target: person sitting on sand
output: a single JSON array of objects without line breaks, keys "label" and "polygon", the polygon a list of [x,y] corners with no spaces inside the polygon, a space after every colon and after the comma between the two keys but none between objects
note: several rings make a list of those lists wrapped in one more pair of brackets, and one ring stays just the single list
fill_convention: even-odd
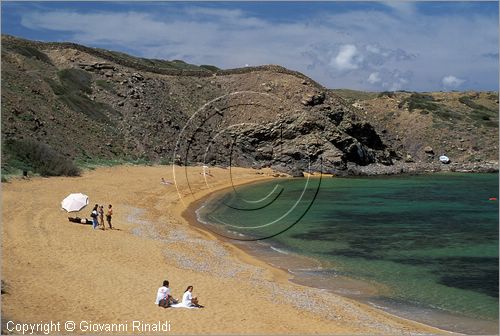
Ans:
[{"label": "person sitting on sand", "polygon": [[159,306],[165,308],[169,307],[172,304],[177,304],[178,302],[177,300],[172,297],[169,287],[169,282],[168,280],[164,280],[162,286],[158,289],[157,293],[157,297],[155,303]]},{"label": "person sitting on sand", "polygon": [[170,181],[165,180],[162,176],[161,181],[160,183],[166,185],[171,185],[174,184]]},{"label": "person sitting on sand", "polygon": [[88,218],[72,217],[68,217],[68,219],[70,222],[84,224],[90,224],[94,223],[92,221],[87,219]]},{"label": "person sitting on sand", "polygon": [[197,297],[192,297],[193,286],[189,285],[183,295],[182,302],[182,304],[186,307],[195,307],[202,308],[205,306],[200,305],[198,302],[198,301]]},{"label": "person sitting on sand", "polygon": [[170,282],[166,281],[168,293],[168,299],[167,297],[168,304],[169,306],[173,304],[178,304],[178,300],[174,298],[171,294],[170,288],[168,287]]}]

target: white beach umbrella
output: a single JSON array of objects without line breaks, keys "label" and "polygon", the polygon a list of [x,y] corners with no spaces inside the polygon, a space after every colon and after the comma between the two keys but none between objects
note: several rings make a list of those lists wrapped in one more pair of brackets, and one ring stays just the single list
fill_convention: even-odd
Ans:
[{"label": "white beach umbrella", "polygon": [[61,207],[68,212],[76,212],[81,210],[89,204],[89,198],[87,195],[80,193],[73,193],[69,195],[61,202]]}]

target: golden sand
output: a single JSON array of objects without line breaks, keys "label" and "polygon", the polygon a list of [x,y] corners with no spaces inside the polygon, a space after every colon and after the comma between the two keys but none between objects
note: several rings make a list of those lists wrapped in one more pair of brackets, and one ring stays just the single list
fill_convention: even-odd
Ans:
[{"label": "golden sand", "polygon": [[[128,329],[114,334],[135,333],[145,330],[133,329],[133,321],[155,324],[168,322],[171,334],[381,334],[444,333],[439,330],[414,322],[401,319],[349,299],[289,282],[290,274],[274,268],[208,233],[188,224],[182,213],[193,202],[209,193],[230,186],[227,169],[211,169],[212,177],[207,178],[210,188],[205,183],[200,167],[178,168],[177,181],[180,186],[181,202],[175,186],[161,184],[159,179],[173,180],[172,167],[121,166],[87,171],[79,178],[33,178],[29,180],[16,180],[2,185],[2,278],[5,282],[7,293],[2,295],[2,320],[20,323],[60,322],[60,332],[64,333],[64,321],[75,321],[77,332],[89,332],[79,327],[105,328],[111,324],[121,324]],[[89,195],[91,204],[79,213],[82,217],[89,216],[93,204],[114,204],[113,230],[93,230],[91,226],[71,223],[67,220],[68,214],[60,209],[60,201],[71,192],[81,192]],[[187,285],[194,285],[194,294],[206,307],[202,309],[163,309],[154,304],[157,289],[164,279],[168,279],[174,296],[180,298]],[[271,178],[269,171],[233,168],[233,182],[239,184]],[[186,183],[184,172],[188,176],[192,195]],[[114,333],[94,331],[98,334]],[[309,306],[303,302],[315,302]]]}]

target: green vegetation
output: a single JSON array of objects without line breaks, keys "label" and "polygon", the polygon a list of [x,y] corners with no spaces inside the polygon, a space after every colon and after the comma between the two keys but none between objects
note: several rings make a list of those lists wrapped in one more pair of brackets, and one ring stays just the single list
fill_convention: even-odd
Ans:
[{"label": "green vegetation", "polygon": [[91,85],[92,83],[92,75],[87,72],[83,70],[71,68],[72,69],[65,69],[58,71],[57,75],[58,75],[62,88],[66,91],[65,93],[77,91],[80,91],[88,94],[92,93]]},{"label": "green vegetation", "polygon": [[105,80],[100,80],[100,79],[95,81],[96,85],[100,87],[109,92],[115,93],[116,92],[113,84]]},{"label": "green vegetation", "polygon": [[145,165],[149,166],[154,165],[172,165],[171,157],[164,157],[156,160],[152,160],[146,157],[136,157],[126,156],[122,158],[98,158],[82,157],[75,160],[78,167],[84,169],[88,169],[92,170],[98,167],[111,167],[121,165]]},{"label": "green vegetation", "polygon": [[477,123],[490,127],[498,127],[498,123],[491,120],[498,116],[498,111],[496,111],[474,102],[472,98],[468,96],[462,96],[457,100],[461,103],[472,109],[472,111],[469,115],[471,119],[472,119]]},{"label": "green vegetation", "polygon": [[471,97],[467,96],[462,96],[458,98],[459,102],[475,110],[482,110],[491,111],[491,110],[484,106],[478,104],[473,101]]},{"label": "green vegetation", "polygon": [[394,98],[395,96],[395,92],[393,91],[383,91],[385,92],[380,92],[377,97],[379,98],[384,97]]},{"label": "green vegetation", "polygon": [[78,69],[65,69],[58,72],[59,83],[51,78],[46,80],[51,87],[53,91],[66,106],[75,111],[86,115],[90,118],[99,122],[108,123],[110,122],[107,113],[116,114],[120,114],[107,104],[106,104],[90,100],[86,95],[92,92],[92,76],[85,71]]},{"label": "green vegetation", "polygon": [[161,158],[158,163],[160,165],[171,165],[172,163],[171,158]]},{"label": "green vegetation", "polygon": [[212,65],[200,65],[200,69],[201,68],[208,70],[212,72],[216,72],[220,70],[221,69],[217,67]]},{"label": "green vegetation", "polygon": [[[152,161],[146,158],[116,158],[112,159],[100,158],[95,158],[77,159],[73,162],[56,153],[47,145],[35,142],[28,144],[26,142],[22,144],[17,140],[14,144],[11,140],[4,148],[8,162],[6,160],[2,163],[1,182],[3,183],[8,182],[11,176],[20,176],[25,172],[29,172],[43,176],[79,176],[82,170],[93,170],[99,167],[112,167],[122,165],[143,165],[151,166],[155,164],[162,165],[171,165],[170,159],[162,159],[158,161]],[[52,165],[44,163],[44,167],[34,168],[34,166],[39,167],[39,164],[29,163],[25,154],[17,155],[11,153],[21,147],[29,147],[28,152],[36,153],[42,152],[43,156],[53,163]],[[47,169],[45,167],[54,167],[59,165],[61,170]],[[35,158],[41,155],[35,154]],[[42,161],[36,158],[36,162]],[[31,153],[29,157],[34,157]],[[25,157],[20,159],[20,156]],[[58,162],[56,166],[55,162]]]},{"label": "green vegetation", "polygon": [[436,116],[442,119],[461,119],[464,117],[463,116],[448,109],[440,105],[439,104],[439,108],[433,112],[433,116]]},{"label": "green vegetation", "polygon": [[420,114],[428,114],[432,113],[432,116],[439,118],[443,120],[454,119],[462,119],[462,116],[458,114],[453,112],[443,105],[438,103],[431,95],[420,93],[413,93],[408,97],[407,97],[400,102],[398,106],[400,108],[407,104],[409,112],[413,112],[415,110],[420,110]]},{"label": "green vegetation", "polygon": [[2,174],[12,172],[16,170],[29,171],[45,176],[79,176],[80,172],[79,168],[75,166],[73,162],[62,155],[46,144],[32,140],[9,140],[4,143],[3,150],[8,159],[9,166],[2,167]]},{"label": "green vegetation", "polygon": [[162,69],[177,70],[200,70],[205,71],[209,69],[196,66],[197,65],[190,64],[180,60],[174,60],[172,61],[155,59],[137,58],[124,53],[115,51],[111,51],[99,49],[99,51],[113,57],[115,61],[132,62],[141,65],[150,67],[154,67]]},{"label": "green vegetation", "polygon": [[499,99],[499,95],[498,94],[493,92],[489,92],[487,95],[488,99],[493,100],[495,101]]},{"label": "green vegetation", "polygon": [[35,48],[27,46],[12,44],[6,44],[2,46],[4,50],[10,51],[24,56],[29,58],[33,58],[50,65],[53,65],[49,57],[44,53]]},{"label": "green vegetation", "polygon": [[88,169],[92,170],[98,167],[110,167],[127,164],[132,165],[151,165],[154,163],[144,158],[122,158],[124,159],[118,158],[111,159],[97,158],[91,159],[82,159],[76,160],[76,164],[83,169]]},{"label": "green vegetation", "polygon": [[408,104],[408,108],[410,112],[416,109],[431,111],[436,111],[441,107],[434,102],[434,98],[429,95],[418,93],[414,93],[401,101],[398,107],[401,108],[406,104]]},{"label": "green vegetation", "polygon": [[108,105],[103,103],[93,101],[86,97],[79,94],[72,94],[60,96],[60,100],[70,108],[75,111],[82,113],[94,120],[105,123],[111,123],[105,112],[115,113],[114,114],[118,113]]},{"label": "green vegetation", "polygon": [[347,89],[333,89],[332,91],[341,97],[352,103],[356,100],[367,100],[372,99],[377,97],[377,93],[360,91]]},{"label": "green vegetation", "polygon": [[19,115],[18,118],[23,121],[29,122],[35,120],[35,117],[33,115],[25,113],[23,113]]}]

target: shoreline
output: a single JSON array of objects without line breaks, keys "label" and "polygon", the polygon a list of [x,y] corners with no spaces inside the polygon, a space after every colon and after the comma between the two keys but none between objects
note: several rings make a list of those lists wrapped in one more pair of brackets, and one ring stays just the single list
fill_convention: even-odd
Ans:
[{"label": "shoreline", "polygon": [[[188,224],[201,231],[210,234],[210,236],[224,243],[229,243],[241,253],[248,255],[269,266],[273,272],[285,272],[288,276],[284,278],[280,276],[283,281],[300,286],[322,290],[322,287],[306,284],[300,281],[299,276],[290,269],[281,265],[274,264],[260,251],[260,247],[253,248],[249,246],[244,242],[235,241],[231,239],[214,233],[202,223],[199,221],[197,211],[205,203],[211,198],[230,192],[231,187],[221,187],[213,191],[198,198],[187,205],[180,215]],[[325,289],[334,295],[338,295],[344,298],[350,299],[387,314],[393,317],[422,325],[426,327],[435,328],[443,332],[455,334],[466,334],[462,331],[449,330],[434,324],[405,316],[410,313],[397,310],[397,308],[389,306],[388,307],[380,306],[381,302],[375,303],[369,301],[376,299],[366,295],[361,295],[358,297],[333,291],[332,289]],[[420,308],[424,316],[428,312],[436,314],[443,315],[457,321],[464,319],[480,324],[487,323],[495,321],[482,320],[464,316],[450,312],[424,308]],[[293,258],[308,260],[321,265],[322,261],[309,257],[300,255],[293,252],[288,252],[284,254],[291,254]],[[361,286],[369,286],[365,290],[369,291],[373,285],[364,284],[364,281],[343,276],[341,281],[350,282],[359,282]],[[257,180],[255,181],[247,181],[241,184],[234,185],[239,186],[268,182],[270,179],[266,181]],[[465,172],[448,171],[435,172],[436,173],[462,174]],[[268,247],[280,253],[272,244],[265,242]],[[257,241],[251,241],[250,244],[255,244]],[[381,175],[373,175],[370,177],[376,177]],[[428,172],[423,174],[433,174]],[[312,178],[317,178],[317,176],[312,176]],[[342,289],[342,287],[337,287],[337,289]],[[466,333],[469,334],[477,334],[475,333]],[[405,173],[397,175],[405,175]],[[357,176],[349,176],[354,178]],[[482,334],[489,335],[483,332]]]},{"label": "shoreline", "polygon": [[[217,186],[214,190],[209,191],[205,190],[199,191],[194,193],[196,198],[195,200],[187,201],[182,201],[183,205],[183,208],[176,208],[172,213],[177,220],[183,221],[191,228],[201,233],[210,239],[215,240],[223,244],[230,246],[233,251],[245,262],[249,262],[255,266],[263,266],[270,271],[278,278],[281,279],[289,274],[287,271],[272,266],[252,256],[232,243],[230,239],[218,235],[209,230],[200,223],[197,218],[196,211],[206,200],[208,198],[215,194],[223,193],[233,187],[230,185]],[[263,178],[258,178],[242,181],[236,181],[235,186],[251,185],[257,183],[264,183],[276,178],[272,176]]]},{"label": "shoreline", "polygon": [[350,166],[338,176],[344,177],[361,176],[374,176],[393,175],[397,176],[426,174],[443,173],[464,173],[468,174],[481,173],[498,173],[499,169],[499,161],[490,161],[474,163],[475,162],[452,162],[448,164],[444,164],[437,162],[402,162],[398,161],[393,164],[388,166],[381,164],[370,164],[366,166],[362,166],[354,165]]},{"label": "shoreline", "polygon": [[[416,334],[454,334],[412,321],[407,321],[353,300],[289,282],[290,274],[253,257],[232,244],[218,240],[214,235],[191,225],[181,215],[187,209],[179,199],[174,187],[160,184],[160,176],[171,180],[171,170],[163,166],[121,166],[87,171],[80,177],[32,178],[3,184],[2,207],[2,279],[6,282],[7,293],[2,294],[2,317],[27,323],[44,321],[91,320],[97,323],[116,323],[141,319],[150,323],[170,319],[173,334]],[[68,223],[68,214],[60,210],[60,200],[72,192],[83,192],[89,195],[92,203],[107,204],[111,202],[116,212],[112,220],[116,230],[93,230],[90,226]],[[195,293],[206,308],[198,311],[175,309],[164,310],[152,303],[162,279],[169,279],[174,297],[179,297],[186,285],[194,285]],[[200,167],[187,167],[186,172],[193,180],[193,190],[197,190],[199,198],[227,187],[227,169],[213,168],[213,190],[208,190],[200,177]],[[271,171],[234,168],[237,185],[271,178]],[[187,195],[187,189],[181,189],[181,193]]]},{"label": "shoreline", "polygon": [[[275,265],[268,262],[264,259],[260,259],[256,254],[251,252],[251,248],[242,244],[237,245],[229,238],[218,235],[214,233],[199,222],[196,212],[207,200],[217,194],[222,194],[230,191],[233,186],[222,186],[208,193],[199,193],[202,195],[197,195],[198,199],[187,204],[185,209],[179,214],[186,223],[215,239],[223,243],[230,244],[236,251],[238,257],[245,262],[249,261],[250,256],[252,264],[257,265],[264,263],[267,268],[276,275],[276,279],[281,282],[297,286],[322,290],[322,288],[316,287],[311,285],[307,285],[294,281],[295,276],[290,270],[279,265]],[[354,300],[356,303],[364,305],[366,309],[373,309],[382,314],[386,314],[392,318],[400,319],[409,323],[414,323],[426,328],[432,328],[444,333],[455,335],[461,335],[462,333],[444,329],[408,318],[397,314],[389,312],[379,307],[374,307],[367,302],[337,293],[329,292],[332,294],[350,300]],[[235,182],[235,186],[241,186],[267,182],[273,178],[270,178],[265,181],[260,180],[250,181],[239,184]],[[294,256],[303,259],[308,259],[318,263],[322,263],[320,261],[310,257],[302,256],[296,254],[292,252]],[[272,248],[272,244],[267,245]],[[314,179],[318,176],[312,176]],[[255,241],[250,243],[256,243]]]}]

